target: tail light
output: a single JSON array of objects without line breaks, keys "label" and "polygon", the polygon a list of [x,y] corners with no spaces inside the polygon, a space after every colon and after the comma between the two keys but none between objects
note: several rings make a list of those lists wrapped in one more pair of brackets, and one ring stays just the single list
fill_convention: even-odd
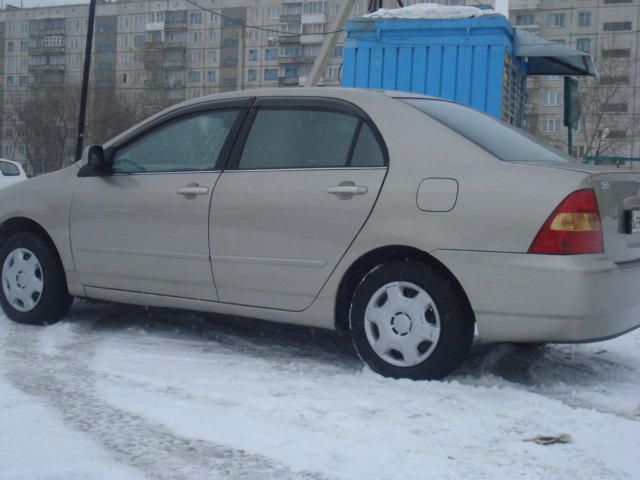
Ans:
[{"label": "tail light", "polygon": [[548,218],[533,241],[529,249],[529,253],[542,254],[555,254],[562,255],[600,253],[604,253],[604,245],[600,214],[594,189],[583,189],[572,193],[564,199]]}]

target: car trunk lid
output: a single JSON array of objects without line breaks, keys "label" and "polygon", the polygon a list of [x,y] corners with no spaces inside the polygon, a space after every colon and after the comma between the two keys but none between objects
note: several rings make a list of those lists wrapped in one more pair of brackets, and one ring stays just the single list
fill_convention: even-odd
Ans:
[{"label": "car trunk lid", "polygon": [[591,175],[591,182],[596,194],[601,217],[605,248],[605,252],[610,259],[617,263],[631,262],[640,259],[640,233],[630,233],[630,220],[631,212],[635,210],[640,211],[640,172],[629,169],[612,166],[589,165],[577,163],[525,162],[527,163],[546,167],[583,172]]}]

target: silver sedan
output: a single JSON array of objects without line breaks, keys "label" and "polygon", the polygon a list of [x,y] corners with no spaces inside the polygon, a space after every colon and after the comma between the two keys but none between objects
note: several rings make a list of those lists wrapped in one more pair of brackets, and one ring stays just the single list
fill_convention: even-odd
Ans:
[{"label": "silver sedan", "polygon": [[66,169],[5,188],[0,193],[0,305],[13,321],[46,325],[64,317],[75,297],[230,314],[339,330],[350,335],[360,356],[372,369],[384,375],[417,379],[442,378],[462,362],[477,329],[482,340],[526,342],[584,342],[616,336],[640,325],[640,175],[623,169],[582,165],[530,137],[479,112],[452,102],[410,94],[327,88],[246,91],[214,95],[183,103],[152,117],[105,144],[88,148],[83,159]]}]

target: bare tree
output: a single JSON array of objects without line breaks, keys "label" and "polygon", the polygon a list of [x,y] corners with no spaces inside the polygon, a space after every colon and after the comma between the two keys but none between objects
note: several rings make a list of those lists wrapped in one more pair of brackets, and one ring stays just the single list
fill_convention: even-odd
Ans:
[{"label": "bare tree", "polygon": [[629,52],[629,47],[621,43],[614,35],[602,39],[602,49],[596,60],[596,64],[599,77],[581,80],[580,95],[582,112],[581,125],[581,132],[577,139],[582,141],[585,147],[585,156],[619,156],[629,152],[632,142],[632,138],[637,134],[633,119],[628,110],[629,95],[633,95],[633,89],[629,86],[633,79],[633,62],[631,58],[626,56]]}]

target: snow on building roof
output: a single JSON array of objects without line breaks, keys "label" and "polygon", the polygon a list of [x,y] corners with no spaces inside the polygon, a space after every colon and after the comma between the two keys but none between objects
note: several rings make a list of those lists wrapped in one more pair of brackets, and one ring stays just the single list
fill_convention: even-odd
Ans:
[{"label": "snow on building roof", "polygon": [[380,19],[396,18],[401,19],[444,19],[469,18],[498,13],[491,9],[485,10],[471,6],[448,6],[431,3],[417,4],[395,9],[386,9],[382,8],[373,13],[362,16],[365,18]]}]

